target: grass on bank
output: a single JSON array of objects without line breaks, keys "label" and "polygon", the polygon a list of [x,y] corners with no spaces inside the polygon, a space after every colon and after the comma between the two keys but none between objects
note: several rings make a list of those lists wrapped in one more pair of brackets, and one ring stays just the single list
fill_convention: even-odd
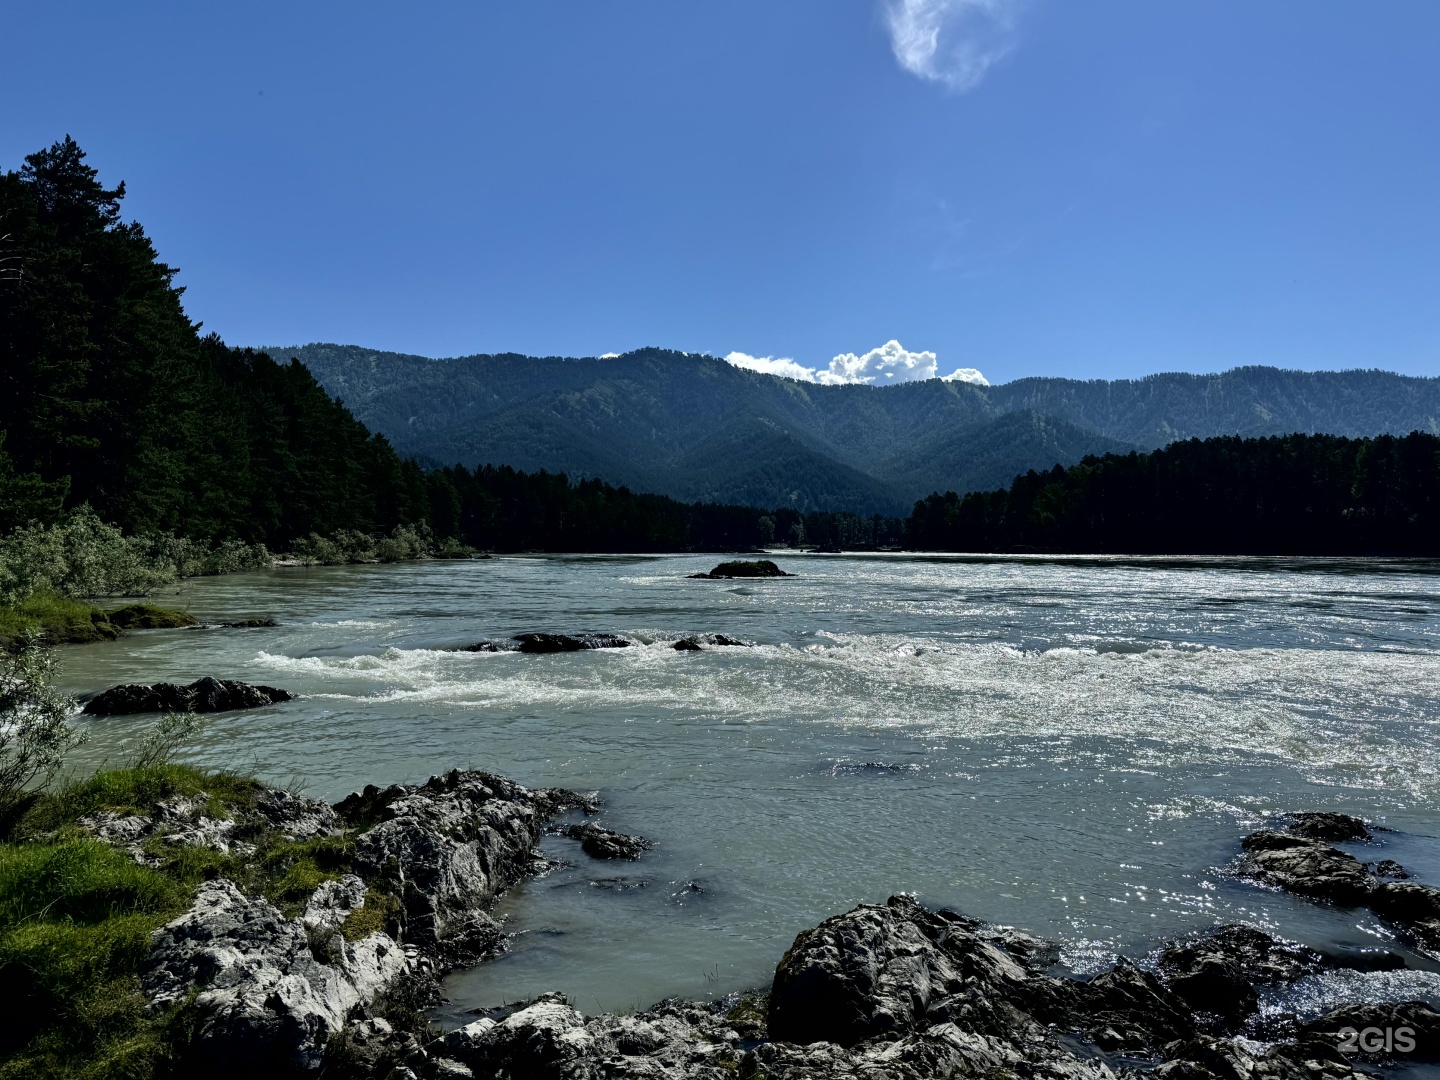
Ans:
[{"label": "grass on bank", "polygon": [[[243,838],[257,849],[243,856],[149,840],[145,851],[159,860],[157,867],[140,866],[125,853],[84,835],[76,820],[99,810],[143,814],[158,800],[205,794],[208,814],[231,816],[249,806],[264,787],[251,777],[163,763],[144,767],[107,771],[28,800],[0,836],[0,1016],[0,1080],[78,1077],[88,1080],[155,1080],[182,1074],[189,1013],[182,1007],[149,1016],[138,978],[152,931],[188,909],[199,882],[223,876],[235,881],[245,892],[263,894],[293,918],[317,885],[342,873],[350,840],[344,837],[291,842],[274,830],[254,827]],[[392,902],[377,894],[374,912],[357,911],[343,931],[353,940],[383,927]]]},{"label": "grass on bank", "polygon": [[28,632],[38,634],[46,644],[82,644],[114,640],[127,630],[183,627],[197,625],[197,620],[184,611],[159,607],[145,603],[135,603],[108,612],[91,604],[48,591],[33,594],[16,604],[0,605],[0,647],[15,649]]}]

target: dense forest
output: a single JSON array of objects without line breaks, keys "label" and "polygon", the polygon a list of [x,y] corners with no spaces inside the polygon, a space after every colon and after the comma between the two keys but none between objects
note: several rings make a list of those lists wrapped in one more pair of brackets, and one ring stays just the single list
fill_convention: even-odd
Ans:
[{"label": "dense forest", "polygon": [[69,138],[27,158],[22,168],[0,176],[0,233],[4,238],[0,307],[0,419],[8,463],[0,463],[0,492],[15,492],[0,508],[0,528],[55,515],[65,506],[88,503],[104,518],[132,532],[165,531],[200,539],[233,538],[276,545],[311,532],[386,529],[423,518],[427,502],[424,475],[329,396],[301,364],[278,365],[262,354],[229,348],[214,335],[203,336],[184,312],[173,269],[160,262],[141,225],[120,219],[124,185],[106,189]]},{"label": "dense forest", "polygon": [[1250,439],[1223,437],[1179,442],[1152,453],[1090,457],[1075,466],[1019,475],[1008,489],[986,493],[933,495],[918,503],[909,521],[908,544],[921,549],[984,552],[1026,550],[1089,553],[1290,554],[1339,555],[1440,555],[1440,437],[1418,433],[1357,439],[1320,435],[1296,435]]}]

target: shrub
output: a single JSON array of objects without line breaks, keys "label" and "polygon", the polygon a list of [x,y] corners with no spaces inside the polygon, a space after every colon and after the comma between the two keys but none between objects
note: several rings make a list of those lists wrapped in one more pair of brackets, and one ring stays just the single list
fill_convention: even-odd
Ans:
[{"label": "shrub", "polygon": [[31,788],[45,785],[62,763],[66,752],[84,740],[67,722],[74,701],[52,689],[56,663],[53,653],[40,645],[35,637],[27,634],[16,653],[0,653],[0,819],[8,815]]}]

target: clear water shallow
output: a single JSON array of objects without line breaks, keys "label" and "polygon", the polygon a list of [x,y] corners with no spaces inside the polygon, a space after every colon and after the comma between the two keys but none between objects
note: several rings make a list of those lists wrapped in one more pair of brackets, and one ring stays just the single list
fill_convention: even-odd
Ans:
[{"label": "clear water shallow", "polygon": [[[1440,884],[1440,578],[1435,565],[1249,561],[976,559],[899,556],[781,556],[796,578],[745,583],[687,580],[714,557],[504,557],[482,562],[286,570],[186,582],[179,597],[202,620],[274,615],[279,629],[158,631],[65,652],[65,681],[72,690],[210,674],[278,684],[304,695],[296,703],[213,719],[190,756],[207,765],[251,769],[333,800],[368,782],[416,781],[456,765],[500,771],[525,783],[600,790],[608,826],[653,838],[658,848],[637,864],[592,863],[568,839],[546,839],[547,851],[576,864],[514,890],[499,907],[518,936],[508,956],[451,979],[446,1017],[559,988],[585,1011],[634,1009],[669,995],[705,996],[765,983],[794,934],[833,913],[901,891],[1066,942],[1068,962],[1082,971],[1117,953],[1143,955],[1164,937],[1237,917],[1321,946],[1361,948],[1392,944],[1370,916],[1322,909],[1223,876],[1244,831],[1282,809],[1335,809],[1385,821],[1395,831],[1383,852]],[[529,630],[617,630],[653,645],[553,657],[445,652],[444,647]],[[121,761],[149,722],[140,718],[95,721],[88,759]],[[728,632],[758,646],[677,654],[669,642],[691,632]],[[1411,955],[1422,971],[1404,995],[1434,996],[1436,964]]]}]

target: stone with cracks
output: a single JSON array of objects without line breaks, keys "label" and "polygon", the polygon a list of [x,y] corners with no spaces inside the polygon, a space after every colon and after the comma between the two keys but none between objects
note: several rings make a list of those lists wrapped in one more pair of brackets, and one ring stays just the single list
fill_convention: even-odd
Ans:
[{"label": "stone with cracks", "polygon": [[405,952],[388,936],[378,933],[353,944],[334,934],[328,943],[331,959],[317,959],[303,923],[284,917],[269,901],[244,896],[232,882],[221,879],[201,884],[191,910],[155,932],[142,975],[142,987],[157,1009],[183,1002],[195,990],[193,1007],[199,1019],[194,1044],[201,1065],[229,1075],[273,1069],[286,1073],[319,1069],[330,1038],[342,1029],[352,1008],[374,998],[407,969]]},{"label": "stone with cracks", "polygon": [[1241,872],[1259,882],[1312,898],[1347,906],[1363,905],[1376,885],[1376,879],[1358,859],[1321,841],[1263,829],[1246,837],[1242,843],[1245,854],[1242,859]]},{"label": "stone with cracks", "polygon": [[562,810],[590,806],[580,795],[558,789],[530,790],[493,774],[455,771],[414,787],[395,786],[383,792],[371,788],[336,805],[342,816],[373,815],[383,819],[357,839],[352,864],[365,878],[379,880],[402,901],[405,939],[437,955],[445,966],[476,960],[495,951],[503,939],[498,926],[486,912],[497,896],[534,869],[539,859],[536,846],[549,817]]}]

